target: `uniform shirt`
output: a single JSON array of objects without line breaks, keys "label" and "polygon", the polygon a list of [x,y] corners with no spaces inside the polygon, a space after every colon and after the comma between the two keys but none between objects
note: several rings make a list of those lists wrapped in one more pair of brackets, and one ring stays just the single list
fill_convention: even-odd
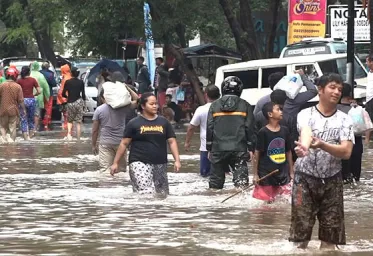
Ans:
[{"label": "uniform shirt", "polygon": [[[301,111],[298,115],[297,120],[297,125],[300,134],[301,128],[309,126],[312,131],[312,135],[328,143],[337,145],[344,141],[352,141],[354,144],[354,139],[353,124],[351,118],[346,114],[339,110],[337,110],[332,116],[324,116],[315,106]],[[342,164],[341,159],[334,156],[327,152],[320,149],[309,149],[309,153],[304,157],[298,158],[295,164],[295,171],[307,174],[317,178],[328,178],[334,176],[342,170]]]}]

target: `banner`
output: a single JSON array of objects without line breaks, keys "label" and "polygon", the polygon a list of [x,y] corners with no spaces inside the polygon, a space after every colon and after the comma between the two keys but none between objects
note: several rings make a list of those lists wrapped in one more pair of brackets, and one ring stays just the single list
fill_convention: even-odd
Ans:
[{"label": "banner", "polygon": [[325,37],[326,27],[326,18],[327,0],[289,0],[288,19],[288,44],[296,43],[300,41],[304,38],[313,37]]},{"label": "banner", "polygon": [[[332,38],[341,38],[347,41],[347,29],[348,7],[345,5],[335,5],[329,6],[330,28],[330,34]],[[355,42],[370,42],[370,23],[368,19],[368,10],[363,8],[362,6],[355,6],[355,21],[354,31],[355,33],[354,38]]]},{"label": "banner", "polygon": [[144,6],[144,23],[145,27],[146,45],[146,64],[147,64],[150,76],[150,81],[151,79],[152,86],[154,86],[155,70],[156,69],[154,49],[154,42],[152,33],[151,22],[150,8],[148,4],[145,1]]}]

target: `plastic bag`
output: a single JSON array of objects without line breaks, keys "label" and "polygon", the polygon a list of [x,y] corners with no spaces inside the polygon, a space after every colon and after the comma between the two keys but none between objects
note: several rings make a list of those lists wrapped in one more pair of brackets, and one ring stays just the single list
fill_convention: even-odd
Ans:
[{"label": "plastic bag", "polygon": [[364,115],[365,110],[360,106],[356,106],[358,107],[353,107],[349,110],[348,115],[352,118],[353,124],[353,128],[355,136],[356,135],[364,133],[367,129],[366,123]]},{"label": "plastic bag", "polygon": [[275,85],[274,90],[278,90],[277,89],[285,91],[287,95],[290,99],[294,99],[297,96],[301,89],[303,85],[303,82],[300,75],[298,74],[292,74],[294,75],[285,76]]},{"label": "plastic bag", "polygon": [[179,88],[177,91],[176,96],[176,100],[179,101],[184,101],[185,99],[185,92],[184,90]]},{"label": "plastic bag", "polygon": [[372,131],[373,129],[373,124],[371,119],[367,111],[364,108],[363,112],[364,120],[366,126],[366,130],[364,131]]},{"label": "plastic bag", "polygon": [[131,96],[125,84],[120,82],[112,83],[114,82],[107,82],[103,83],[102,87],[104,90],[104,96],[106,103],[115,109],[129,105],[131,102]]}]

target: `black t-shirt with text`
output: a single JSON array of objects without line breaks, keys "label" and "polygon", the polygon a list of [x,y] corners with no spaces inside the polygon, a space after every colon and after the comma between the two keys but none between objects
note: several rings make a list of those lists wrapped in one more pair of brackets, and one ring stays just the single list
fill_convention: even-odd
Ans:
[{"label": "black t-shirt with text", "polygon": [[167,146],[169,138],[175,138],[176,136],[171,124],[164,118],[159,116],[153,120],[148,120],[141,116],[138,116],[130,121],[126,126],[124,134],[124,138],[130,138],[132,139],[129,157],[129,163],[138,161],[149,164],[163,164],[167,163]]},{"label": "black t-shirt with text", "polygon": [[257,141],[256,150],[260,152],[260,155],[258,165],[258,174],[260,179],[264,176],[277,169],[279,169],[279,172],[267,178],[260,183],[260,185],[282,186],[289,183],[290,179],[289,172],[289,167],[286,156],[286,152],[289,152],[291,149],[291,142],[290,133],[287,127],[281,126],[280,130],[276,132],[270,130],[266,127],[264,127],[259,131]]}]

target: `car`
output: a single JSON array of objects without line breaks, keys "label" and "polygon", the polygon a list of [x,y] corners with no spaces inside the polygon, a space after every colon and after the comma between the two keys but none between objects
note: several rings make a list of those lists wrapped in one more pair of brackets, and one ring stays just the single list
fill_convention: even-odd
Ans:
[{"label": "car", "polygon": [[[344,79],[346,76],[346,70],[345,66],[347,61],[347,54],[324,54],[322,55],[313,55],[306,58],[303,56],[282,58],[264,59],[256,60],[228,65],[223,66],[217,69],[216,74],[215,85],[221,89],[221,85],[224,79],[229,76],[237,76],[242,80],[244,87],[241,97],[254,107],[260,98],[271,93],[268,83],[268,77],[271,73],[278,72],[282,72],[286,75],[292,74],[294,70],[303,69],[308,77],[312,80],[323,75],[325,73],[329,73],[331,72],[340,74]],[[357,85],[354,89],[354,98],[364,103],[365,98],[367,81],[367,72],[362,65],[354,67],[360,71],[355,74]],[[309,101],[310,105],[318,102],[318,95]],[[304,86],[301,90],[305,90]]]},{"label": "car", "polygon": [[90,68],[89,70],[87,70],[83,80],[85,86],[85,90],[86,100],[85,102],[87,111],[84,113],[84,117],[92,117],[97,107],[97,103],[98,97],[97,99],[98,94],[98,90],[95,85],[90,82],[89,83],[88,77],[90,72]]}]

